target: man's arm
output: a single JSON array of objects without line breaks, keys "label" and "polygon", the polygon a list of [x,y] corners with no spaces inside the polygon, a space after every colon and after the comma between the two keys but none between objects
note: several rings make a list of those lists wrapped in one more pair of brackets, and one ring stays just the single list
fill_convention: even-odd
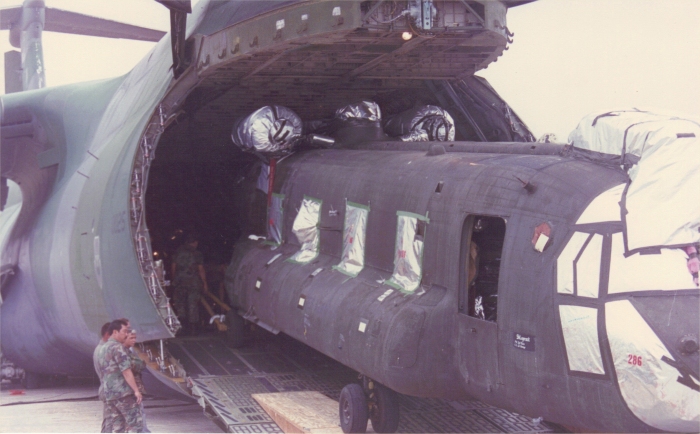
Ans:
[{"label": "man's arm", "polygon": [[199,275],[203,283],[204,290],[205,292],[209,292],[208,285],[206,278],[206,274],[204,266],[202,264],[198,264],[198,269]]},{"label": "man's arm", "polygon": [[121,371],[127,383],[131,388],[133,390],[139,404],[142,402],[142,395],[137,386],[132,370],[130,368],[123,371]]}]

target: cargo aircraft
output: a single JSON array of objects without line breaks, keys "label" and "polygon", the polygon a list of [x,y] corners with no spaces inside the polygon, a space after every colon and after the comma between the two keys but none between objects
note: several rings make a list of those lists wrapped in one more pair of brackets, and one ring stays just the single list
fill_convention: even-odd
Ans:
[{"label": "cargo aircraft", "polygon": [[[79,374],[92,370],[91,356],[101,324],[114,317],[128,317],[146,344],[171,339],[181,326],[166,297],[163,258],[171,236],[183,227],[193,228],[227,260],[226,290],[233,309],[225,318],[232,341],[238,344],[246,322],[293,337],[359,372],[362,381],[343,388],[339,405],[340,424],[346,432],[366,430],[368,418],[377,433],[398,429],[397,394],[456,399],[470,397],[523,414],[587,430],[608,431],[699,431],[698,287],[686,267],[699,230],[693,219],[659,242],[665,223],[686,216],[683,206],[640,233],[654,235],[640,241],[636,188],[630,181],[636,159],[606,159],[606,153],[537,141],[511,109],[476,72],[497,59],[513,40],[506,22],[507,10],[527,1],[321,1],[201,1],[189,14],[189,2],[161,1],[170,8],[172,29],[130,73],[113,79],[14,93],[2,96],[2,273],[1,340],[3,356],[31,374]],[[386,119],[420,105],[440,106],[452,116],[455,134],[439,141],[403,140],[388,136],[378,121],[335,129],[332,145],[301,148],[282,158],[264,158],[241,151],[230,142],[234,120],[272,103],[291,109],[307,122],[332,118],[337,109],[359,101],[373,101]],[[682,122],[673,133],[686,150],[697,144],[697,127]],[[170,364],[150,373],[164,383],[182,384],[183,373]],[[594,126],[626,115],[613,113],[589,121]],[[692,177],[676,184],[680,192],[698,184]],[[21,189],[21,201],[13,198],[14,187]]]}]

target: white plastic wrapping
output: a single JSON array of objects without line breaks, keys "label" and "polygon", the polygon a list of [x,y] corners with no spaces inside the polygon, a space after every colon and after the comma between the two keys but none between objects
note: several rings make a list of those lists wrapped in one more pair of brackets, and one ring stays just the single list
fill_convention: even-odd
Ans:
[{"label": "white plastic wrapping", "polygon": [[378,104],[372,101],[363,101],[351,104],[336,110],[335,114],[335,118],[344,121],[360,121],[377,122],[381,120],[381,111]]},{"label": "white plastic wrapping", "polygon": [[700,393],[678,382],[679,371],[664,361],[662,357],[674,360],[662,342],[628,300],[606,303],[605,311],[607,332],[618,383],[623,397],[632,413],[645,423],[659,429],[674,432],[700,432]]},{"label": "white plastic wrapping", "polygon": [[399,211],[397,213],[397,234],[395,250],[394,270],[392,276],[386,283],[391,286],[401,290],[405,292],[412,293],[419,287],[422,276],[422,259],[426,224],[429,220],[425,217],[417,214]]},{"label": "white plastic wrapping", "polygon": [[293,262],[302,263],[307,263],[313,261],[319,255],[320,239],[320,231],[319,226],[322,201],[321,200],[305,196],[302,202],[298,213],[294,221],[292,230],[301,245],[300,250],[293,255],[289,260]]},{"label": "white plastic wrapping", "polygon": [[385,132],[391,136],[399,136],[402,141],[450,141],[454,140],[455,134],[455,129],[454,122],[450,114],[440,107],[431,105],[427,105],[413,108],[394,116],[388,120],[384,126]]},{"label": "white plastic wrapping", "polygon": [[598,153],[601,161],[619,155],[618,163],[628,169],[630,179],[629,186],[623,197],[624,210],[622,214],[626,235],[626,252],[630,253],[650,247],[689,245],[700,242],[700,191],[697,187],[700,183],[700,126],[693,121],[633,110],[590,115],[584,118],[570,135],[569,140],[575,148]]},{"label": "white plastic wrapping", "polygon": [[356,277],[364,267],[366,231],[369,207],[351,202],[346,202],[343,243],[343,249],[340,263],[333,268],[349,276]]},{"label": "white plastic wrapping", "polygon": [[[631,251],[650,246],[673,246],[686,245],[700,242],[700,140],[700,127],[688,121],[677,120],[665,122],[659,129],[651,131],[644,142],[642,158],[635,169],[630,170],[631,183],[626,193],[625,206],[627,213],[625,217],[625,225],[627,233],[627,250]],[[677,138],[677,134],[694,134],[694,137]]]},{"label": "white plastic wrapping", "polygon": [[256,182],[256,188],[262,191],[267,194],[269,189],[270,166],[267,164],[261,164],[261,170]]},{"label": "white plastic wrapping", "polygon": [[620,207],[620,203],[626,184],[621,184],[602,193],[592,201],[577,220],[576,224],[583,224],[620,221],[621,217]]},{"label": "white plastic wrapping", "polygon": [[580,256],[575,264],[576,270],[576,295],[584,297],[597,298],[599,293],[601,261],[603,236],[599,234],[593,234]]},{"label": "white plastic wrapping", "polygon": [[597,309],[588,307],[565,305],[560,305],[559,310],[562,330],[564,338],[570,370],[598,374],[605,374],[602,360],[598,335],[597,319],[598,313]]},{"label": "white plastic wrapping", "polygon": [[661,249],[660,254],[645,255],[635,254],[628,257],[624,256],[623,238],[621,233],[612,234],[612,239],[608,293],[612,294],[635,291],[670,290],[696,289],[692,276],[688,271],[686,262],[687,256],[685,252],[680,249]]},{"label": "white plastic wrapping", "polygon": [[283,209],[284,195],[276,193],[271,194],[270,205],[268,209],[268,240],[278,245],[282,244],[283,213]]},{"label": "white plastic wrapping", "polygon": [[255,152],[269,155],[289,153],[302,136],[302,122],[298,115],[290,109],[282,106],[264,106],[247,116],[236,121],[231,136],[234,143],[246,152]]},{"label": "white plastic wrapping", "polygon": [[574,262],[584,244],[590,235],[582,232],[575,232],[557,259],[557,292],[565,294],[574,294]]}]

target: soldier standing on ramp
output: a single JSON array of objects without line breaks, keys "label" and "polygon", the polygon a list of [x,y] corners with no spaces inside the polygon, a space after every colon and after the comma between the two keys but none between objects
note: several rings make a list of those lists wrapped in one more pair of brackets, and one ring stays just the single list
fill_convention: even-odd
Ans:
[{"label": "soldier standing on ramp", "polygon": [[184,244],[178,248],[173,257],[172,271],[174,288],[174,304],[175,310],[182,324],[187,323],[183,320],[186,318],[191,333],[196,335],[199,323],[199,301],[203,290],[208,292],[208,288],[205,270],[203,264],[203,255],[197,250],[198,244],[198,239],[196,235],[190,233],[186,238]]},{"label": "soldier standing on ramp", "polygon": [[128,335],[128,327],[125,321],[115,319],[110,325],[108,329],[110,337],[106,343],[99,347],[97,355],[97,362],[102,383],[105,403],[103,429],[107,432],[142,432],[142,412],[141,408],[142,394],[139,390],[132,371],[129,357],[123,345]]}]

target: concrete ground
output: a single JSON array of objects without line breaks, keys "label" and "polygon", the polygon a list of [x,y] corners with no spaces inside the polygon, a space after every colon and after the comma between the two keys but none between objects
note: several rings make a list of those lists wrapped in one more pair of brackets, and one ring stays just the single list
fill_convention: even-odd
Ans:
[{"label": "concrete ground", "polygon": [[[65,384],[49,386],[39,389],[25,390],[16,385],[3,383],[0,392],[0,432],[48,432],[65,433],[99,432],[101,427],[103,403],[97,399],[97,386],[92,379],[68,379]],[[198,404],[172,400],[166,400],[148,396],[144,402],[148,427],[153,432],[189,432],[193,433],[222,432],[220,428],[204,414],[202,409]],[[13,395],[12,390],[20,390],[23,394]]]}]

